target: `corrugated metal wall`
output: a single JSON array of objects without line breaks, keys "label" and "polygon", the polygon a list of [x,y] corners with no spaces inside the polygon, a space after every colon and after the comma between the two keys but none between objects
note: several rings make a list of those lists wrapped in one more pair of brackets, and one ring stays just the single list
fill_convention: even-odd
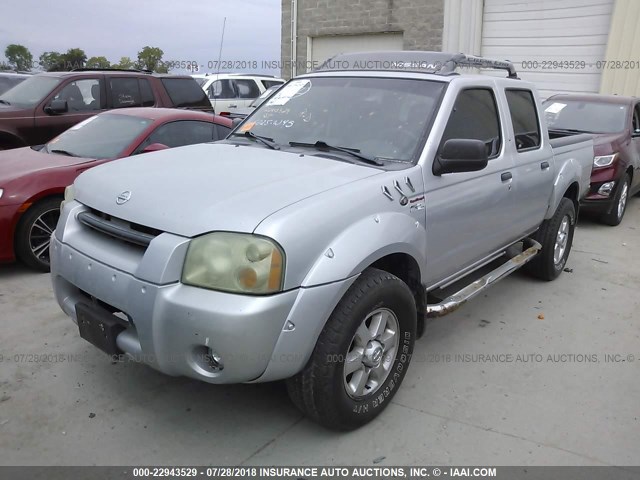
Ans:
[{"label": "corrugated metal wall", "polygon": [[640,0],[616,0],[612,17],[606,54],[606,64],[602,74],[600,93],[640,96]]}]

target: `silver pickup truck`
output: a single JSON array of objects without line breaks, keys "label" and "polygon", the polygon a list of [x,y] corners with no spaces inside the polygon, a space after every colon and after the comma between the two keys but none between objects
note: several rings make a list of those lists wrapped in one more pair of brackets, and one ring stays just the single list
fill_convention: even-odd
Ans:
[{"label": "silver pickup truck", "polygon": [[[594,147],[588,135],[549,139],[534,86],[518,79],[511,63],[434,52],[387,52],[343,55],[329,61],[317,71],[294,78],[239,125],[226,141],[170,150],[114,162],[83,173],[66,192],[61,217],[51,243],[51,276],[58,304],[78,325],[80,336],[111,355],[129,355],[169,375],[186,376],[215,384],[285,380],[293,402],[308,416],[330,429],[349,430],[369,422],[389,404],[407,372],[416,338],[423,332],[425,318],[444,316],[522,265],[542,280],[552,280],[562,272],[571,248],[579,201],[588,190]],[[508,77],[456,73],[467,67],[505,69]]]}]

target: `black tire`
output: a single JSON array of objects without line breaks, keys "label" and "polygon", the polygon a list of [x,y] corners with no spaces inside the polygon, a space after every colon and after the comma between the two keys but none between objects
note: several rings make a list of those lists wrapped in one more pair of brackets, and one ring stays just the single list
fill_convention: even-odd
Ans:
[{"label": "black tire", "polygon": [[[555,213],[551,219],[545,220],[536,234],[535,239],[542,245],[542,249],[538,255],[526,266],[529,273],[538,278],[547,281],[553,280],[559,276],[566,264],[572,245],[576,221],[576,210],[573,201],[567,198],[563,198],[560,203]],[[568,222],[567,242],[563,253],[556,263],[554,256],[557,238],[561,227],[565,218],[568,218]]]},{"label": "black tire", "polygon": [[[628,204],[630,184],[631,180],[629,174],[627,172],[618,183],[618,187],[615,194],[613,205],[610,212],[605,214],[601,217],[601,221],[606,224],[612,226],[616,226],[620,224],[624,216]],[[623,193],[625,194],[624,203],[620,211],[620,205]]]},{"label": "black tire", "polygon": [[50,233],[43,228],[47,225],[51,231],[54,229],[60,214],[60,207],[61,199],[57,197],[52,197],[40,201],[29,208],[20,220],[17,227],[15,238],[15,250],[17,258],[28,266],[36,270],[43,272],[50,272],[50,267],[49,250],[48,245],[50,241]]},{"label": "black tire", "polygon": [[[396,393],[405,375],[411,359],[416,335],[417,314],[414,296],[406,284],[394,275],[377,269],[369,268],[364,271],[340,300],[321,333],[311,357],[303,371],[287,381],[287,389],[294,404],[311,419],[329,429],[344,431],[355,429],[369,422],[383,411]],[[374,388],[357,398],[346,391],[349,387],[348,379],[361,372],[345,374],[345,361],[347,354],[361,338],[356,333],[369,320],[371,328],[375,330],[373,324],[375,316],[371,317],[375,312],[382,312],[392,320],[384,325],[396,325],[395,334],[389,342],[397,345],[392,354],[382,352],[380,343],[377,352],[372,352],[371,359],[376,359],[378,367],[388,365],[384,378],[378,382]],[[390,338],[393,329],[382,326],[382,335],[369,341],[367,345],[373,345],[380,337]],[[362,373],[368,368],[362,360]],[[364,354],[363,359],[370,359]]]}]

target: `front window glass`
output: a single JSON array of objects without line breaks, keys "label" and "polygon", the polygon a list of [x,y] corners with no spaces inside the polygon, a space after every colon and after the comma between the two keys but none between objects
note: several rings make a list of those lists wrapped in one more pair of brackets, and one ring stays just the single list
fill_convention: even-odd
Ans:
[{"label": "front window glass", "polygon": [[99,159],[115,158],[121,155],[140,134],[151,124],[153,120],[126,115],[105,113],[88,119],[72,127],[45,145],[44,151],[48,153]]},{"label": "front window glass", "polygon": [[53,99],[60,100],[66,100],[69,112],[97,110],[101,109],[100,87],[100,83],[98,79],[83,79],[71,82],[64,86],[56,95]]},{"label": "front window glass", "polygon": [[310,143],[323,142],[328,145],[356,150],[370,157],[408,162],[413,160],[426,128],[433,116],[445,84],[441,82],[409,79],[352,77],[321,77],[309,79],[299,79],[291,81],[260,106],[257,110],[236,132],[241,134],[249,131],[253,134],[270,138],[283,147],[295,143]]}]

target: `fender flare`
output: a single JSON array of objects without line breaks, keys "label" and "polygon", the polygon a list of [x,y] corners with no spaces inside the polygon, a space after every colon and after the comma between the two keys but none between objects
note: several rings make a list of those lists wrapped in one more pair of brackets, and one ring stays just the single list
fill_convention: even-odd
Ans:
[{"label": "fender flare", "polygon": [[[399,212],[386,212],[369,216],[353,224],[330,242],[311,268],[302,282],[301,286],[306,288],[338,281],[360,274],[367,267],[387,255],[401,253],[406,254],[414,258],[420,269],[422,279],[424,279],[424,266],[426,262],[426,232],[423,225],[413,217]],[[422,250],[415,246],[423,246]]]},{"label": "fender flare", "polygon": [[572,158],[564,164],[555,179],[554,186],[549,203],[548,209],[544,218],[549,219],[554,215],[559,205],[561,200],[571,185],[576,184],[578,185],[578,192],[576,200],[578,203],[585,193],[580,183],[581,179],[580,174],[583,168],[577,160]]}]

